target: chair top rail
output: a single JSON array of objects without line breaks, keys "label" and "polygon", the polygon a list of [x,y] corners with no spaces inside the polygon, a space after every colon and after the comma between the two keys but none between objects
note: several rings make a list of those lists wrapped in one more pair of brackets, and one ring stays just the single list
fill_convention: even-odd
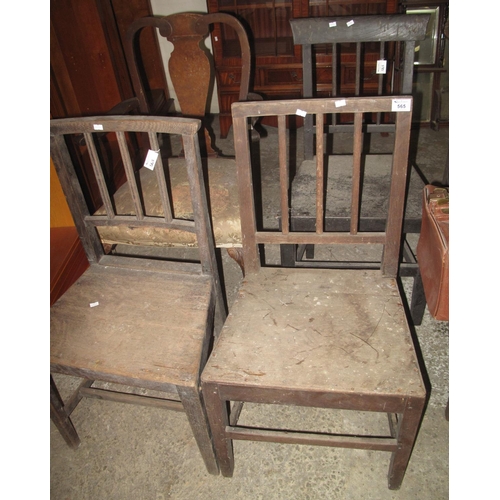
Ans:
[{"label": "chair top rail", "polygon": [[403,41],[418,41],[424,39],[430,15],[426,14],[411,15],[401,14],[393,15],[343,16],[332,17],[298,18],[290,20],[294,42],[298,45],[307,45],[323,43],[376,42]]},{"label": "chair top rail", "polygon": [[320,114],[360,113],[390,112],[395,111],[406,112],[411,111],[413,101],[411,96],[404,95],[400,96],[378,96],[374,97],[326,98],[294,99],[269,101],[263,102],[236,102],[232,104],[232,114],[233,118],[239,118],[286,115]]},{"label": "chair top rail", "polygon": [[194,135],[199,129],[202,123],[198,120],[180,117],[169,117],[167,121],[164,117],[151,117],[135,116],[110,115],[108,116],[101,116],[55,119],[51,120],[51,135],[73,134],[99,132],[152,132],[185,135]]}]

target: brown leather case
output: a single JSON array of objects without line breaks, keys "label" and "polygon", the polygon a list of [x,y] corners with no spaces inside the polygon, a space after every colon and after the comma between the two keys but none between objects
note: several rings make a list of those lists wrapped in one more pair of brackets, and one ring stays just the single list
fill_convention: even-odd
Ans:
[{"label": "brown leather case", "polygon": [[421,231],[417,249],[417,258],[419,266],[427,304],[430,313],[436,320],[449,321],[449,194],[447,189],[430,185],[426,185],[423,191],[423,202]]}]

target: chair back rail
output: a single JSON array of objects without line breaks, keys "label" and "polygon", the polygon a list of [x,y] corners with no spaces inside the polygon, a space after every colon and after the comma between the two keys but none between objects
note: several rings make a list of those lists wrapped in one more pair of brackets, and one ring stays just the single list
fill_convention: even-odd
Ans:
[{"label": "chair back rail", "polygon": [[[384,245],[381,266],[382,273],[387,276],[397,276],[408,164],[406,160],[408,156],[413,98],[404,96],[386,97],[354,97],[343,99],[324,98],[275,101],[259,103],[233,103],[232,108],[240,200],[244,258],[247,272],[256,272],[260,266],[258,244],[372,244],[379,243]],[[389,204],[385,232],[359,232],[359,227],[362,160],[361,148],[363,131],[363,116],[370,113],[395,111],[395,103],[405,99],[404,110],[396,112]],[[325,189],[324,168],[324,135],[322,126],[324,114],[354,113],[355,117],[355,131],[353,139],[353,177],[351,197],[351,223],[349,232],[325,231],[324,222],[325,214],[324,193]],[[289,171],[286,141],[286,117],[299,112],[315,116],[319,126],[316,136],[317,153],[316,158],[316,232],[291,231],[289,213],[290,207]],[[256,116],[278,116],[278,126],[280,182],[281,229],[277,231],[257,229],[248,125],[248,120]]]},{"label": "chair back rail", "polygon": [[[341,44],[356,43],[354,96],[367,95],[363,91],[363,56],[365,43],[376,42],[380,44],[379,57],[382,60],[386,59],[388,42],[397,42],[405,46],[401,52],[397,51],[395,57],[400,59],[393,62],[393,75],[389,84],[385,83],[386,73],[378,74],[377,95],[412,94],[414,58],[416,41],[424,40],[430,16],[426,14],[416,15],[394,14],[396,15],[378,15],[342,17],[300,18],[290,20],[295,45],[302,45],[303,73],[303,97],[315,97],[313,46],[317,44],[332,44],[332,72],[331,93],[332,97],[340,97],[339,80],[341,76],[337,70],[340,66],[339,61],[339,49]],[[374,122],[366,125],[367,131],[391,132],[395,126],[391,123],[383,123],[381,113],[377,113]],[[334,116],[334,121],[330,126],[331,130],[352,130],[355,125],[345,123],[339,124]],[[314,125],[310,116],[305,118],[304,135],[311,136],[314,132]],[[308,160],[313,157],[313,144],[311,140],[305,140],[305,155]],[[396,85],[397,80],[400,84]]]}]

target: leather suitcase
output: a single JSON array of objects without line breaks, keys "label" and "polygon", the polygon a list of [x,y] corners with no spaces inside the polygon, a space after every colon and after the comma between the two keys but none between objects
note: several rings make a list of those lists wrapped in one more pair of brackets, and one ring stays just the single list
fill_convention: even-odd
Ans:
[{"label": "leather suitcase", "polygon": [[449,193],[447,189],[430,185],[426,185],[423,191],[423,198],[422,221],[420,237],[417,246],[417,257],[427,304],[430,313],[436,320],[449,321]]}]

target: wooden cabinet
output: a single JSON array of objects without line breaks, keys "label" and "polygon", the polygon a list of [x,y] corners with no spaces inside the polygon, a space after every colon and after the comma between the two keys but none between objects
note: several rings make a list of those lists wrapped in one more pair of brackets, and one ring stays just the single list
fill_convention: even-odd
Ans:
[{"label": "wooden cabinet", "polygon": [[[294,18],[309,17],[390,14],[398,12],[398,0],[212,0],[207,0],[208,12],[226,12],[235,15],[246,26],[254,56],[253,91],[262,94],[265,98],[272,99],[299,98],[302,94],[302,56],[300,47],[294,45],[289,21]],[[231,124],[230,104],[237,100],[240,69],[240,53],[236,35],[229,27],[215,27],[212,36],[219,96],[221,137],[227,137]],[[344,44],[340,52],[341,78],[339,91],[345,95],[354,94],[355,72],[355,44]],[[330,94],[332,66],[330,47],[324,46],[316,49],[318,95],[326,96]],[[369,93],[371,89],[376,93],[378,82],[375,73],[375,68],[378,57],[378,48],[374,49],[372,55],[368,46],[365,56],[364,81],[364,92]]]}]

